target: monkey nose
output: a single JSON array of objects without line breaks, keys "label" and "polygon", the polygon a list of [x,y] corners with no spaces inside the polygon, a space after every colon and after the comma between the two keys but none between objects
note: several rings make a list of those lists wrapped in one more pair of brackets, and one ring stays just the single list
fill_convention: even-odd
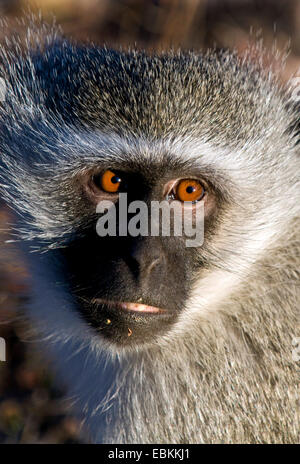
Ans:
[{"label": "monkey nose", "polygon": [[166,264],[165,255],[161,247],[145,242],[138,245],[131,249],[130,255],[126,258],[126,263],[134,277],[142,283],[146,283],[153,279],[159,281],[161,278],[161,274],[164,270]]}]

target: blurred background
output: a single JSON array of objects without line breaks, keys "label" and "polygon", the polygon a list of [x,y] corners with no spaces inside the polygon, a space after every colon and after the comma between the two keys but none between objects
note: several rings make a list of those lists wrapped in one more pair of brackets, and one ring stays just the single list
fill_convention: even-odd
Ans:
[{"label": "blurred background", "polygon": [[[12,32],[20,29],[18,21],[26,11],[41,12],[46,21],[52,21],[54,16],[66,35],[83,42],[90,40],[113,47],[130,46],[160,51],[172,48],[203,50],[212,47],[235,49],[242,55],[251,44],[263,45],[269,53],[264,60],[264,66],[274,65],[278,70],[280,78],[284,83],[294,75],[300,76],[300,0],[27,0],[0,0],[0,17],[4,18]],[[45,360],[36,351],[28,333],[29,327],[19,319],[17,309],[27,301],[26,271],[14,247],[5,243],[7,239],[7,226],[12,218],[5,205],[0,203],[0,336],[7,341],[7,362],[0,362],[0,443],[79,443],[78,425],[73,417],[69,415],[67,405],[63,399],[63,393],[55,384]],[[283,54],[287,56],[286,67],[277,58]],[[0,45],[4,38],[4,29],[0,22]],[[253,51],[253,60],[258,58]]]}]

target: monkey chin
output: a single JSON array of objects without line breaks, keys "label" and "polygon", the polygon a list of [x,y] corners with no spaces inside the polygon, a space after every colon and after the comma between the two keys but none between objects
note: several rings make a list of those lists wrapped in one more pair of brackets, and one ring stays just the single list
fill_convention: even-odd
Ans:
[{"label": "monkey chin", "polygon": [[157,336],[167,332],[177,319],[177,313],[173,311],[149,305],[132,302],[125,302],[100,299],[93,299],[90,307],[85,307],[83,314],[84,318],[88,321],[95,330],[109,342],[120,347],[131,347],[144,345],[154,342]]}]

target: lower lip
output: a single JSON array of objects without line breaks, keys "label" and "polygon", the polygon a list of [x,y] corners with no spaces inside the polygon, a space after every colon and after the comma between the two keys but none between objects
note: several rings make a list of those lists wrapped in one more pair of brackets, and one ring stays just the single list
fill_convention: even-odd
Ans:
[{"label": "lower lip", "polygon": [[167,312],[166,310],[156,307],[138,303],[126,302],[116,302],[97,298],[92,300],[92,302],[98,304],[102,304],[108,307],[112,307],[117,308],[124,311],[131,312],[137,312],[143,314],[166,314]]}]

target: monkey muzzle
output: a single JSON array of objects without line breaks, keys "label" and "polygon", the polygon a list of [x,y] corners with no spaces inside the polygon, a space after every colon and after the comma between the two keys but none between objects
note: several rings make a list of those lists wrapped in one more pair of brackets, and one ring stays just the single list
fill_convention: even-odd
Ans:
[{"label": "monkey muzzle", "polygon": [[92,305],[96,307],[97,311],[90,313],[89,319],[93,326],[98,331],[107,339],[119,345],[125,346],[137,344],[144,344],[153,340],[155,335],[165,331],[170,324],[174,322],[174,313],[168,310],[143,303],[133,302],[129,302],[113,301],[95,297],[92,301]]}]

